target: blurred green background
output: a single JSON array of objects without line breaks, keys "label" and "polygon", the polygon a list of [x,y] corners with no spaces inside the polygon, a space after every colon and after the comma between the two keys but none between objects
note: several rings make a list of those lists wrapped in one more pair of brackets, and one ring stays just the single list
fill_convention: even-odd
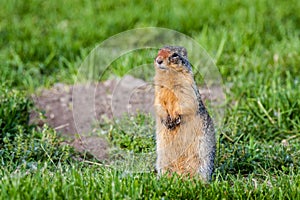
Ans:
[{"label": "blurred green background", "polygon": [[296,77],[299,73],[299,33],[300,19],[298,10],[300,6],[298,1],[176,1],[168,1],[158,2],[146,1],[142,2],[136,1],[120,1],[116,2],[102,1],[81,1],[77,0],[71,1],[7,1],[1,0],[0,15],[0,43],[1,49],[0,53],[1,81],[9,81],[15,86],[32,90],[39,86],[48,86],[56,82],[72,82],[79,64],[95,45],[116,34],[129,29],[147,27],[164,27],[178,31],[192,37],[203,46],[216,61],[226,82],[232,82],[243,87],[270,82],[275,76],[283,79],[289,76]]}]

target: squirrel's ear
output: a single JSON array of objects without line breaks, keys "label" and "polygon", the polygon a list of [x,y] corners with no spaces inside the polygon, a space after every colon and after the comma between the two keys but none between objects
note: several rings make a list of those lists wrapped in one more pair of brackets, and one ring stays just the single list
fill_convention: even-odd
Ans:
[{"label": "squirrel's ear", "polygon": [[181,54],[181,55],[187,59],[187,52],[186,48],[182,47]]}]

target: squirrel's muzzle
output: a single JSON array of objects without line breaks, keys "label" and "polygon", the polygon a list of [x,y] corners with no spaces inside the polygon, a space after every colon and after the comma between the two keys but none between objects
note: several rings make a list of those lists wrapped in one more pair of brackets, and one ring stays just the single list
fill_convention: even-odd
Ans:
[{"label": "squirrel's muzzle", "polygon": [[159,65],[163,63],[163,59],[159,57],[156,58],[156,63]]},{"label": "squirrel's muzzle", "polygon": [[162,56],[157,56],[155,60],[155,66],[156,66],[160,69],[165,70],[168,68],[165,66],[164,59]]}]

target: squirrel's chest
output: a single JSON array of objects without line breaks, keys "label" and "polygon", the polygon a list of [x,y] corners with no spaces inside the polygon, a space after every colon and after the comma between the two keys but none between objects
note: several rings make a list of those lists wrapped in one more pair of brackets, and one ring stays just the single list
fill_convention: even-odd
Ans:
[{"label": "squirrel's chest", "polygon": [[156,103],[160,105],[162,109],[164,109],[167,111],[172,112],[173,110],[177,110],[179,106],[180,102],[179,101],[180,97],[178,93],[174,91],[167,88],[161,88],[157,94],[156,95],[156,100],[155,98]]}]

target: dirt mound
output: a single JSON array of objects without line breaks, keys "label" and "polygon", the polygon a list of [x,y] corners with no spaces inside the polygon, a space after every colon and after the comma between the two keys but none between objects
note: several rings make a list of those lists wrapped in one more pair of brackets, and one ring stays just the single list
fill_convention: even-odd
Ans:
[{"label": "dirt mound", "polygon": [[[95,156],[99,160],[106,158],[108,154],[108,143],[102,138],[98,137],[93,134],[93,126],[96,122],[107,118],[111,119],[121,117],[126,113],[133,114],[138,111],[148,113],[153,113],[153,87],[148,83],[130,76],[126,76],[121,79],[108,80],[101,83],[94,83],[71,85],[67,85],[59,83],[55,85],[52,89],[42,90],[39,95],[34,95],[33,98],[36,107],[45,113],[46,119],[37,123],[40,125],[46,123],[64,136],[73,139],[72,145],[80,152],[87,151]],[[31,121],[35,121],[36,115],[32,113]]]}]

